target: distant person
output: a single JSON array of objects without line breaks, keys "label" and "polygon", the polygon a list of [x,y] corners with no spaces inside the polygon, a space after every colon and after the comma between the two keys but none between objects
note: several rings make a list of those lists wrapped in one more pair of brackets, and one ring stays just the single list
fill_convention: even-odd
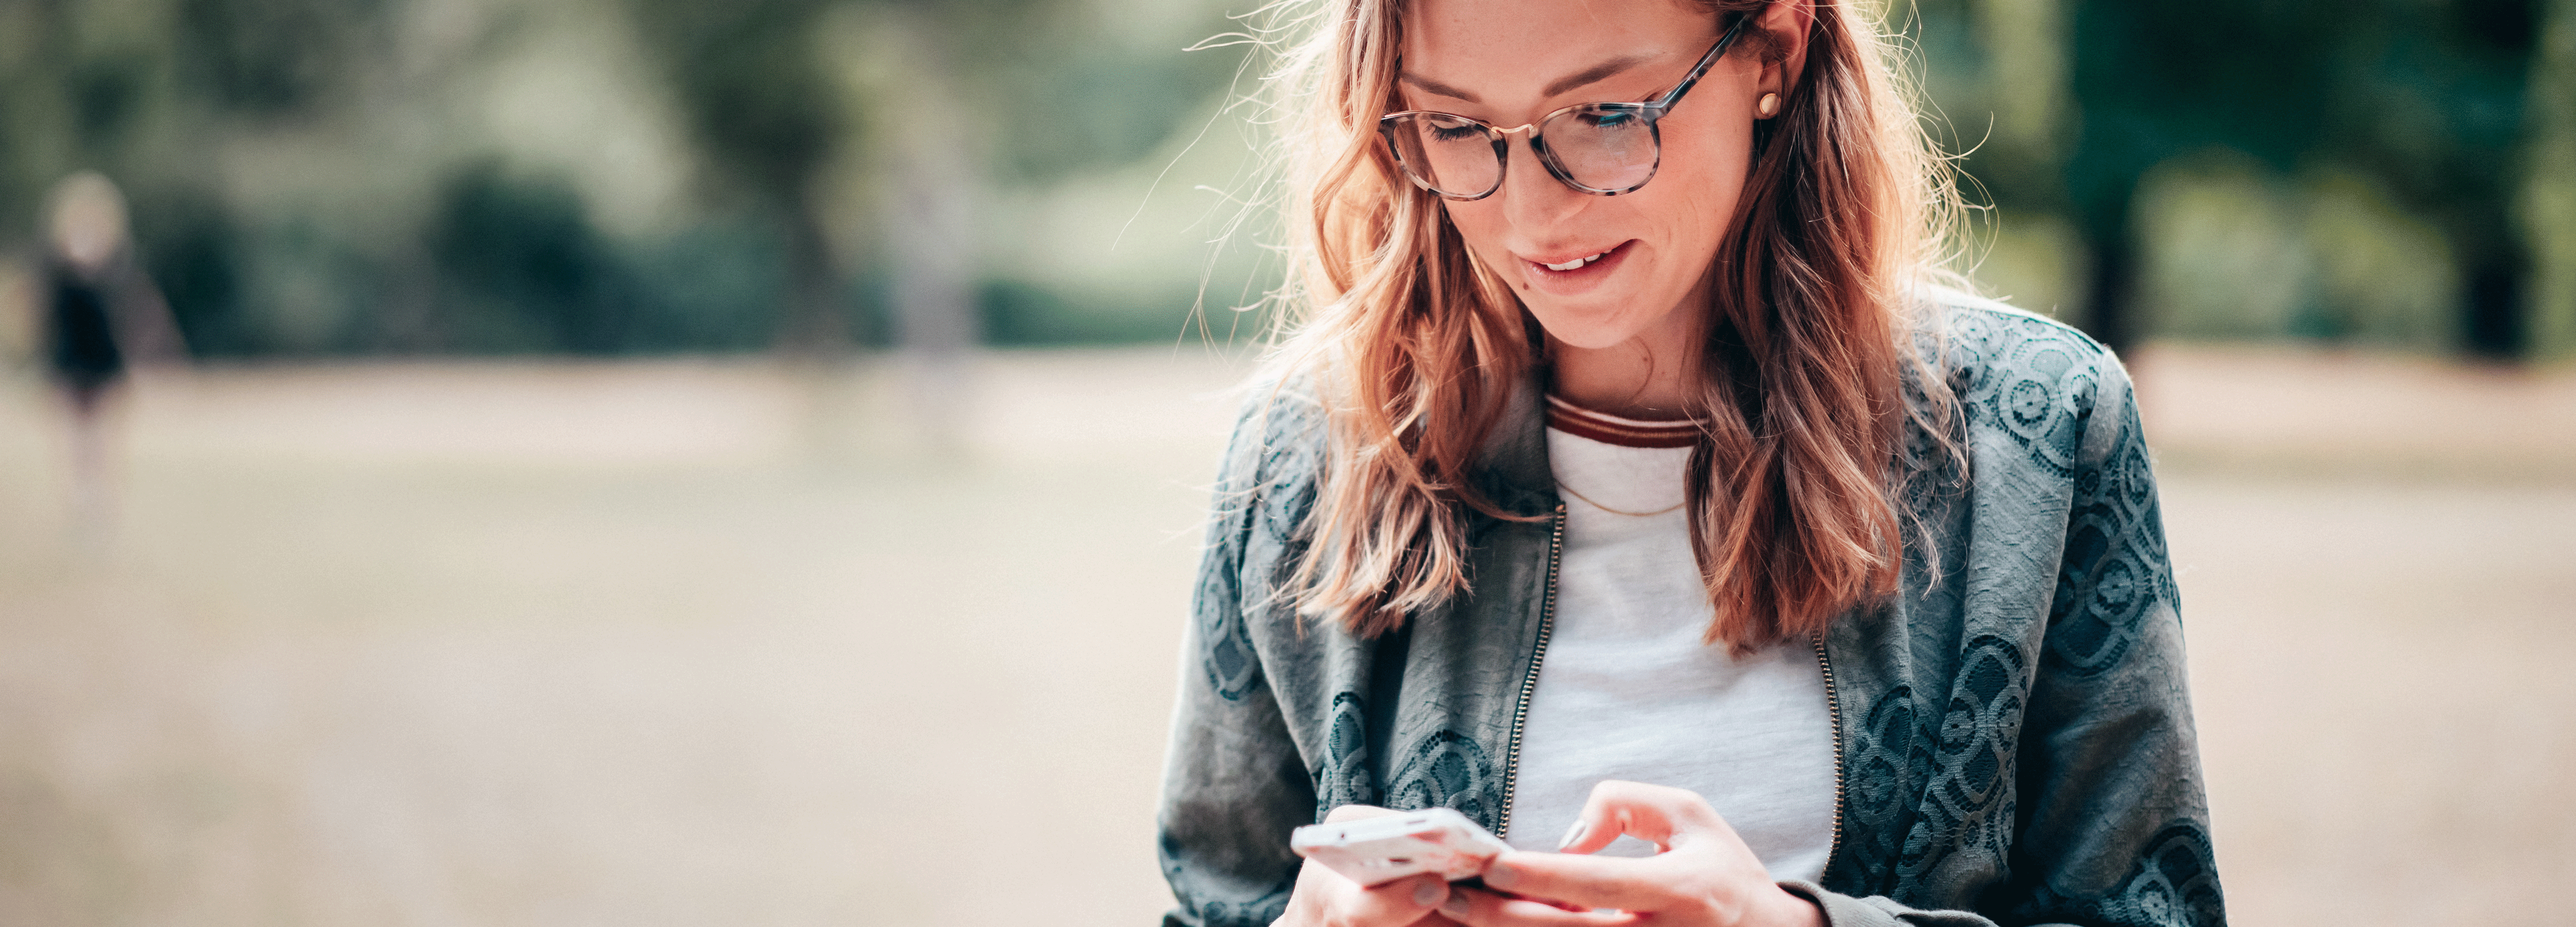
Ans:
[{"label": "distant person", "polygon": [[171,362],[185,357],[178,334],[157,288],[141,269],[132,248],[125,200],[112,182],[95,172],[82,172],[61,181],[50,196],[41,303],[41,359],[69,414],[73,457],[72,502],[76,527],[87,532],[101,529],[107,506],[107,411],[133,363]]},{"label": "distant person", "polygon": [[[2032,924],[2219,926],[2224,917],[2157,491],[2128,377],[2113,354],[2074,329],[1959,289],[1942,235],[1959,204],[1903,79],[1905,39],[1882,34],[1875,4],[1812,0],[1607,4],[1585,0],[1320,0],[1282,78],[1291,242],[1289,329],[1250,394],[1218,482],[1161,796],[1158,851],[1178,904],[1164,924],[1203,927]],[[1478,883],[1404,872],[1414,854],[1328,864],[1293,852],[1292,829],[1441,807],[1464,816],[1406,815],[1380,825],[1449,827],[1456,848],[1489,831],[1510,848],[1471,867]]]}]

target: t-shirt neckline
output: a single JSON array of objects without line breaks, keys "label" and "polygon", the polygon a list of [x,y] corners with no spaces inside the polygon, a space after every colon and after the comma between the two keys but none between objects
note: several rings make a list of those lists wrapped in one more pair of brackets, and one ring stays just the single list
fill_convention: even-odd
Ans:
[{"label": "t-shirt neckline", "polygon": [[1586,409],[1551,393],[1547,397],[1549,405],[1547,426],[1572,435],[1615,446],[1639,448],[1677,448],[1694,446],[1700,439],[1704,422],[1698,419],[1654,421],[1632,419]]}]

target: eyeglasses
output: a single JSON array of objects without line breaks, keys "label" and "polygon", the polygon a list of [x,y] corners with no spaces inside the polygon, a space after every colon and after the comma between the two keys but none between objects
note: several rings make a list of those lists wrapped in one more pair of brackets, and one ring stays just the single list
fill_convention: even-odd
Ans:
[{"label": "eyeglasses", "polygon": [[1660,160],[1659,122],[1725,52],[1754,17],[1750,11],[1738,19],[1668,93],[1650,102],[1577,104],[1554,111],[1536,122],[1507,130],[1468,117],[1427,111],[1407,111],[1383,116],[1377,126],[1409,180],[1425,190],[1453,201],[1479,201],[1500,189],[1508,161],[1509,135],[1527,129],[1529,147],[1549,173],[1568,187],[1593,195],[1614,196],[1639,190],[1655,176]]}]

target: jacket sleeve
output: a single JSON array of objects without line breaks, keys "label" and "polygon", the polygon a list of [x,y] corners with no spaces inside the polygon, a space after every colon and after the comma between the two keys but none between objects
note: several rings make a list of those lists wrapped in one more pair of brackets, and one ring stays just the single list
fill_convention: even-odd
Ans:
[{"label": "jacket sleeve", "polygon": [[2223,902],[2212,857],[2203,781],[2186,681],[2182,627],[2149,457],[2126,371],[2105,351],[2077,455],[2064,546],[2016,753],[2016,828],[2006,881],[1985,892],[1972,912],[1919,910],[1881,897],[1851,898],[1798,882],[1783,886],[1818,901],[1835,927],[1870,925],[1983,925],[1995,923],[2217,927],[2224,924]]},{"label": "jacket sleeve", "polygon": [[1211,520],[1187,630],[1158,818],[1160,865],[1178,904],[1163,920],[1164,927],[1260,927],[1282,914],[1301,862],[1288,848],[1288,832],[1315,819],[1313,785],[1264,674],[1246,625],[1247,584],[1257,605],[1271,580],[1265,569],[1247,577],[1246,561],[1276,560],[1276,538],[1262,525],[1266,484],[1276,478],[1263,463],[1276,457],[1270,412],[1294,415],[1297,410],[1276,410],[1257,393],[1235,431],[1211,504]]}]

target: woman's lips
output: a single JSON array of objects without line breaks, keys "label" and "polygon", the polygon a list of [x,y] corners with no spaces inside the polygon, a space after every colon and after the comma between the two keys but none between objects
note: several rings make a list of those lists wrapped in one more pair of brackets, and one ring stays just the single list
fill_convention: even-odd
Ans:
[{"label": "woman's lips", "polygon": [[1568,256],[1554,264],[1523,258],[1523,265],[1533,284],[1552,292],[1570,292],[1585,289],[1614,272],[1635,242],[1631,239],[1603,251]]}]

